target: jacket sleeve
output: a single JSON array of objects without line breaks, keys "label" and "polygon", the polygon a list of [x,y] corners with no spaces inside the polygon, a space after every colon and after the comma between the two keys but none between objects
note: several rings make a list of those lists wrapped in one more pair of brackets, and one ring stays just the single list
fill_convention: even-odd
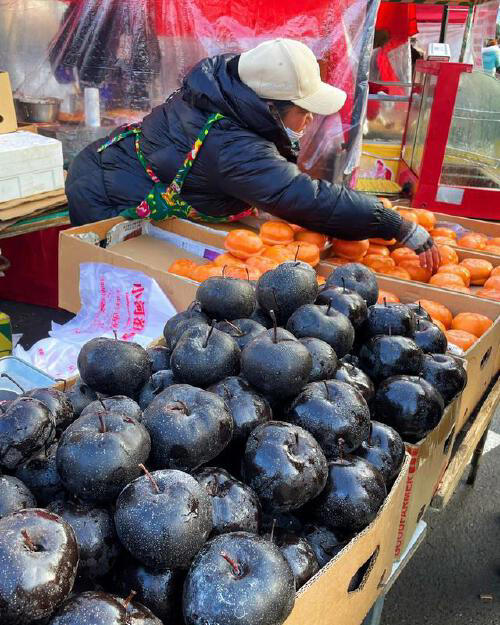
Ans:
[{"label": "jacket sleeve", "polygon": [[218,154],[218,166],[219,186],[224,193],[290,222],[314,231],[344,239],[353,240],[374,237],[388,239],[397,237],[403,220],[397,212],[385,208],[376,198],[323,180],[315,180],[280,155],[274,144],[243,130],[229,132],[221,142]]}]

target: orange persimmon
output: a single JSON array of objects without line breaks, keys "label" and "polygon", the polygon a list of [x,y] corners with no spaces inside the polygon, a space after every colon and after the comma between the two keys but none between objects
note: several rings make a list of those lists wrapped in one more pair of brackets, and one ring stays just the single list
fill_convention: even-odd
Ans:
[{"label": "orange persimmon", "polygon": [[465,266],[469,271],[471,275],[471,284],[482,286],[490,276],[493,269],[493,264],[486,260],[471,258],[466,258],[460,262],[460,266]]},{"label": "orange persimmon", "polygon": [[326,278],[324,276],[318,275],[317,276],[317,282],[320,287],[326,283]]},{"label": "orange persimmon", "polygon": [[447,237],[441,236],[436,236],[438,237],[433,237],[434,243],[439,246],[441,245],[445,245],[455,247],[457,244],[456,240]]},{"label": "orange persimmon", "polygon": [[439,236],[440,237],[447,237],[445,238],[456,240],[457,238],[456,232],[453,229],[445,227],[436,227],[430,231],[430,235],[434,238]]},{"label": "orange persimmon", "polygon": [[437,273],[430,278],[429,283],[434,286],[448,288],[452,288],[453,286],[464,287],[466,286],[461,276],[453,273],[440,272],[442,273]]},{"label": "orange persimmon", "polygon": [[294,241],[286,246],[293,254],[294,259],[305,262],[315,267],[320,261],[320,250],[316,244],[302,241]]},{"label": "orange persimmon", "polygon": [[407,280],[412,280],[410,273],[405,269],[399,266],[392,268],[379,272],[389,276]]},{"label": "orange persimmon", "polygon": [[326,259],[325,258],[325,262],[332,266],[336,267],[347,264],[351,262],[349,259],[337,257],[331,257]]},{"label": "orange persimmon", "polygon": [[442,322],[438,319],[433,319],[432,322],[433,323],[444,333],[446,332],[446,328]]},{"label": "orange persimmon", "polygon": [[484,289],[487,289],[500,290],[500,275],[490,275],[490,276],[486,281],[484,284]]},{"label": "orange persimmon", "polygon": [[474,249],[484,249],[486,245],[487,240],[487,236],[482,234],[473,232],[470,232],[459,238],[457,242],[458,246],[465,248]]},{"label": "orange persimmon", "polygon": [[500,245],[496,244],[491,244],[487,243],[485,247],[482,251],[486,253],[497,255],[500,255]]},{"label": "orange persimmon", "polygon": [[465,331],[452,329],[445,332],[446,337],[449,343],[457,346],[466,351],[478,340],[476,336],[470,333]]},{"label": "orange persimmon", "polygon": [[441,265],[452,264],[458,264],[459,258],[457,253],[454,248],[449,245],[437,245],[441,260]]},{"label": "orange persimmon", "polygon": [[374,244],[370,243],[367,251],[367,255],[373,254],[376,255],[386,256],[390,256],[390,251],[388,247]]},{"label": "orange persimmon", "polygon": [[254,267],[245,266],[243,267],[230,265],[223,267],[223,277],[236,278],[247,280],[254,281],[258,280],[262,273],[261,271]]},{"label": "orange persimmon", "polygon": [[389,257],[374,254],[370,254],[362,258],[361,262],[368,267],[377,272],[382,272],[386,270],[395,268],[395,263],[393,259]]},{"label": "orange persimmon", "polygon": [[197,263],[192,260],[188,259],[177,259],[169,266],[168,272],[180,276],[190,278],[192,272],[195,267],[197,267]]},{"label": "orange persimmon", "polygon": [[218,276],[222,276],[223,267],[217,266],[212,263],[208,263],[203,265],[199,265],[195,267],[191,273],[191,279],[197,282],[203,282],[211,277]]},{"label": "orange persimmon", "polygon": [[495,300],[500,301],[500,290],[496,289],[489,289],[483,288],[478,290],[474,293],[476,296]]},{"label": "orange persimmon", "polygon": [[421,307],[425,309],[431,317],[433,321],[435,319],[440,320],[447,330],[451,327],[453,316],[451,312],[447,307],[440,303],[433,300],[421,299],[416,303],[420,303]]},{"label": "orange persimmon", "polygon": [[262,256],[256,256],[249,258],[246,262],[246,266],[251,268],[255,268],[263,273],[272,269],[276,268],[279,263],[275,261],[270,258]]},{"label": "orange persimmon", "polygon": [[235,257],[245,260],[250,257],[259,254],[262,250],[264,246],[261,238],[252,231],[243,229],[237,229],[228,233],[225,239],[224,244],[225,249],[229,251]]},{"label": "orange persimmon", "polygon": [[409,273],[412,280],[418,281],[422,282],[427,283],[432,275],[430,270],[421,266],[418,258],[413,259],[407,259],[400,262],[398,266],[404,269]]},{"label": "orange persimmon", "polygon": [[371,238],[370,237],[369,242],[377,245],[390,246],[396,244],[396,239],[392,238],[394,239],[387,240],[380,238]]},{"label": "orange persimmon", "polygon": [[328,241],[328,237],[323,234],[311,231],[305,230],[295,234],[295,240],[315,244],[322,251],[326,245]]},{"label": "orange persimmon", "polygon": [[260,229],[259,235],[264,244],[269,245],[277,245],[281,244],[285,245],[292,242],[295,234],[293,229],[287,223],[279,221],[268,221],[263,223]]},{"label": "orange persimmon", "polygon": [[415,251],[407,247],[401,247],[392,251],[390,255],[393,260],[399,265],[401,261],[411,259],[417,259],[417,255]]},{"label": "orange persimmon", "polygon": [[495,276],[500,275],[500,265],[495,267],[494,267],[490,274],[491,276]]},{"label": "orange persimmon", "polygon": [[265,258],[269,258],[279,264],[290,260],[294,260],[294,253],[284,245],[277,245],[268,247],[262,252],[261,256]]},{"label": "orange persimmon", "polygon": [[402,218],[412,222],[418,224],[418,217],[415,211],[414,210],[401,208],[402,209],[398,209],[398,211]]},{"label": "orange persimmon", "polygon": [[395,294],[391,292],[380,289],[379,288],[378,302],[379,304],[390,303],[399,303],[400,301],[399,297]]},{"label": "orange persimmon", "polygon": [[466,331],[478,337],[482,336],[493,324],[492,320],[483,314],[471,312],[461,312],[454,317],[452,321],[452,329]]},{"label": "orange persimmon", "polygon": [[349,241],[336,238],[332,238],[332,249],[335,255],[352,260],[358,260],[366,255],[370,244],[369,240]]},{"label": "orange persimmon", "polygon": [[232,266],[245,267],[245,261],[241,259],[236,257],[229,253],[223,253],[216,257],[213,261],[215,265],[220,266],[224,266],[228,265]]},{"label": "orange persimmon", "polygon": [[471,277],[470,271],[464,266],[455,264],[448,264],[442,265],[438,268],[438,273],[450,273],[455,274],[461,277],[463,282],[467,287],[470,285]]},{"label": "orange persimmon", "polygon": [[419,225],[420,225],[428,231],[432,231],[436,224],[436,218],[433,212],[426,209],[421,209],[415,208],[411,210],[416,213]]}]

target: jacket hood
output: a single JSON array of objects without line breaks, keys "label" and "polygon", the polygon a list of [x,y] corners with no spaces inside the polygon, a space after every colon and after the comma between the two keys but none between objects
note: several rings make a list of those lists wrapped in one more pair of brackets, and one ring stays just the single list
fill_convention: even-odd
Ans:
[{"label": "jacket hood", "polygon": [[184,78],[182,89],[182,98],[191,105],[211,113],[220,113],[230,118],[242,127],[250,130],[275,144],[281,154],[290,160],[295,160],[296,154],[280,120],[273,115],[265,101],[261,100],[254,91],[241,82],[237,74],[236,65],[232,60],[237,58],[235,54],[225,54],[204,59],[197,64]]}]

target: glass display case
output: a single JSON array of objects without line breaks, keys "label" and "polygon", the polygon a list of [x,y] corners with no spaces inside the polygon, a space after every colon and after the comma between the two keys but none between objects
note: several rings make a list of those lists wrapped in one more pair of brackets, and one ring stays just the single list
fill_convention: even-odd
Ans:
[{"label": "glass display case", "polygon": [[402,154],[397,181],[412,194],[412,206],[432,209],[451,214],[490,219],[500,219],[500,115],[500,82],[496,78],[479,71],[472,71],[472,65],[455,63],[418,61],[416,69],[404,135]]}]

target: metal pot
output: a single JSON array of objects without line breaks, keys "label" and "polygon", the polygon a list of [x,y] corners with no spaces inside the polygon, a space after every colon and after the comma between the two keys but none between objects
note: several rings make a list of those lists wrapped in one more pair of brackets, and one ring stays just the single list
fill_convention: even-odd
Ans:
[{"label": "metal pot", "polygon": [[61,100],[57,98],[38,98],[18,97],[14,99],[17,114],[19,121],[34,123],[52,123],[57,121],[61,104]]}]

